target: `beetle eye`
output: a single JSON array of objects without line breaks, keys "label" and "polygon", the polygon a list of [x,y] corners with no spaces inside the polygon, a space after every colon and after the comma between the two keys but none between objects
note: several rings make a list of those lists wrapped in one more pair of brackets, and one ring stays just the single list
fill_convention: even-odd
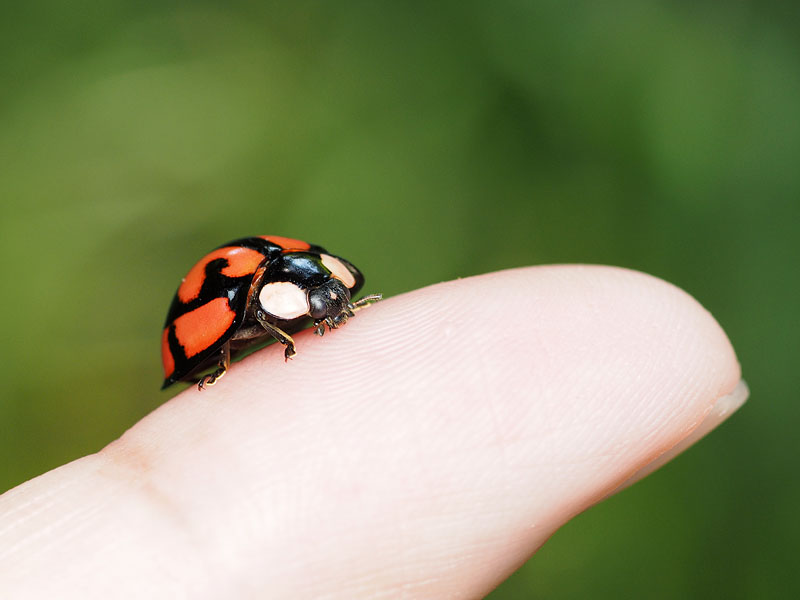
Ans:
[{"label": "beetle eye", "polygon": [[327,296],[324,290],[320,289],[316,289],[309,292],[309,304],[310,308],[309,315],[315,319],[320,319],[327,316]]}]

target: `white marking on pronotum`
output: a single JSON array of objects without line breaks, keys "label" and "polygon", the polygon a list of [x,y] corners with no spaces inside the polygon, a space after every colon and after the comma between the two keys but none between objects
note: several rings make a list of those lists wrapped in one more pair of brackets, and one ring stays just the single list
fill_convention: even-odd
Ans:
[{"label": "white marking on pronotum", "polygon": [[332,256],[325,254],[321,254],[321,260],[324,266],[331,272],[333,276],[341,281],[348,288],[352,288],[355,286],[356,282],[355,278],[349,269],[338,259]]},{"label": "white marking on pronotum", "polygon": [[308,314],[310,308],[306,291],[291,282],[274,282],[264,285],[259,293],[259,301],[262,307],[267,313],[284,320],[293,319]]}]

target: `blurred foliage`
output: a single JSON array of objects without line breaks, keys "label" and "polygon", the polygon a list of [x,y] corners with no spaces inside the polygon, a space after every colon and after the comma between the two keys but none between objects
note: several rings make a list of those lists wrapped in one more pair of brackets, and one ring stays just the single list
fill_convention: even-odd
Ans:
[{"label": "blurred foliage", "polygon": [[800,227],[800,6],[795,2],[580,1],[412,2],[75,2],[6,3],[0,11],[0,138],[3,376],[0,398],[0,485],[3,489],[104,445],[169,396],[155,394],[161,379],[158,343],[164,314],[181,274],[210,247],[245,234],[272,233],[309,239],[353,260],[368,275],[367,289],[393,294],[449,278],[535,263],[582,262],[618,264],[652,273],[685,288],[716,315],[736,347],[752,392],[751,402],[729,424],[660,472],[571,522],[490,598],[753,598],[798,596],[795,571],[799,497],[796,436]]}]

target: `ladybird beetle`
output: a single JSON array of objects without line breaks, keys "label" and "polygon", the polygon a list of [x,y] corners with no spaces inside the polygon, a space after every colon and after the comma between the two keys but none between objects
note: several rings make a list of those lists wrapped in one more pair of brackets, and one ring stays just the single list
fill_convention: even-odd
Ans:
[{"label": "ladybird beetle", "polygon": [[[258,236],[238,239],[221,246],[206,255],[192,267],[179,286],[168,312],[162,336],[162,358],[165,376],[162,390],[179,381],[196,382],[200,390],[217,382],[228,369],[231,357],[252,345],[271,337],[284,345],[287,360],[296,354],[294,341],[290,335],[312,322],[318,335],[323,335],[325,324],[330,329],[339,327],[360,308],[381,298],[380,294],[370,295],[354,302],[350,299],[363,286],[364,278],[360,271],[348,261],[330,254],[324,248],[299,240],[278,236]],[[203,376],[197,374],[215,366],[216,370]]]}]

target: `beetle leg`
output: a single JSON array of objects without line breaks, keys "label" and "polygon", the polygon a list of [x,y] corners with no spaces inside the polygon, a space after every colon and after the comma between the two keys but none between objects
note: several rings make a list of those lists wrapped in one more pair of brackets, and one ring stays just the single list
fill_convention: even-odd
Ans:
[{"label": "beetle leg", "polygon": [[345,311],[335,318],[329,317],[315,321],[315,333],[320,336],[323,336],[325,332],[325,325],[327,325],[329,330],[336,329],[340,324],[345,322],[348,316],[352,316],[352,312],[346,308]]},{"label": "beetle leg", "polygon": [[230,360],[230,342],[226,342],[220,349],[220,356],[217,369],[213,372],[202,377],[198,382],[198,389],[202,391],[205,387],[214,385],[216,382],[224,376],[229,366]]},{"label": "beetle leg", "polygon": [[255,310],[255,316],[260,325],[268,332],[279,342],[285,346],[285,359],[287,360],[291,358],[296,354],[294,342],[291,336],[267,320],[264,312],[260,310]]},{"label": "beetle leg", "polygon": [[327,325],[329,330],[336,329],[347,321],[348,318],[354,316],[355,312],[369,305],[382,299],[382,294],[372,294],[362,298],[355,302],[348,303],[341,313],[335,317],[328,317],[314,321],[315,331],[317,335],[323,336],[325,331],[325,325]]}]

